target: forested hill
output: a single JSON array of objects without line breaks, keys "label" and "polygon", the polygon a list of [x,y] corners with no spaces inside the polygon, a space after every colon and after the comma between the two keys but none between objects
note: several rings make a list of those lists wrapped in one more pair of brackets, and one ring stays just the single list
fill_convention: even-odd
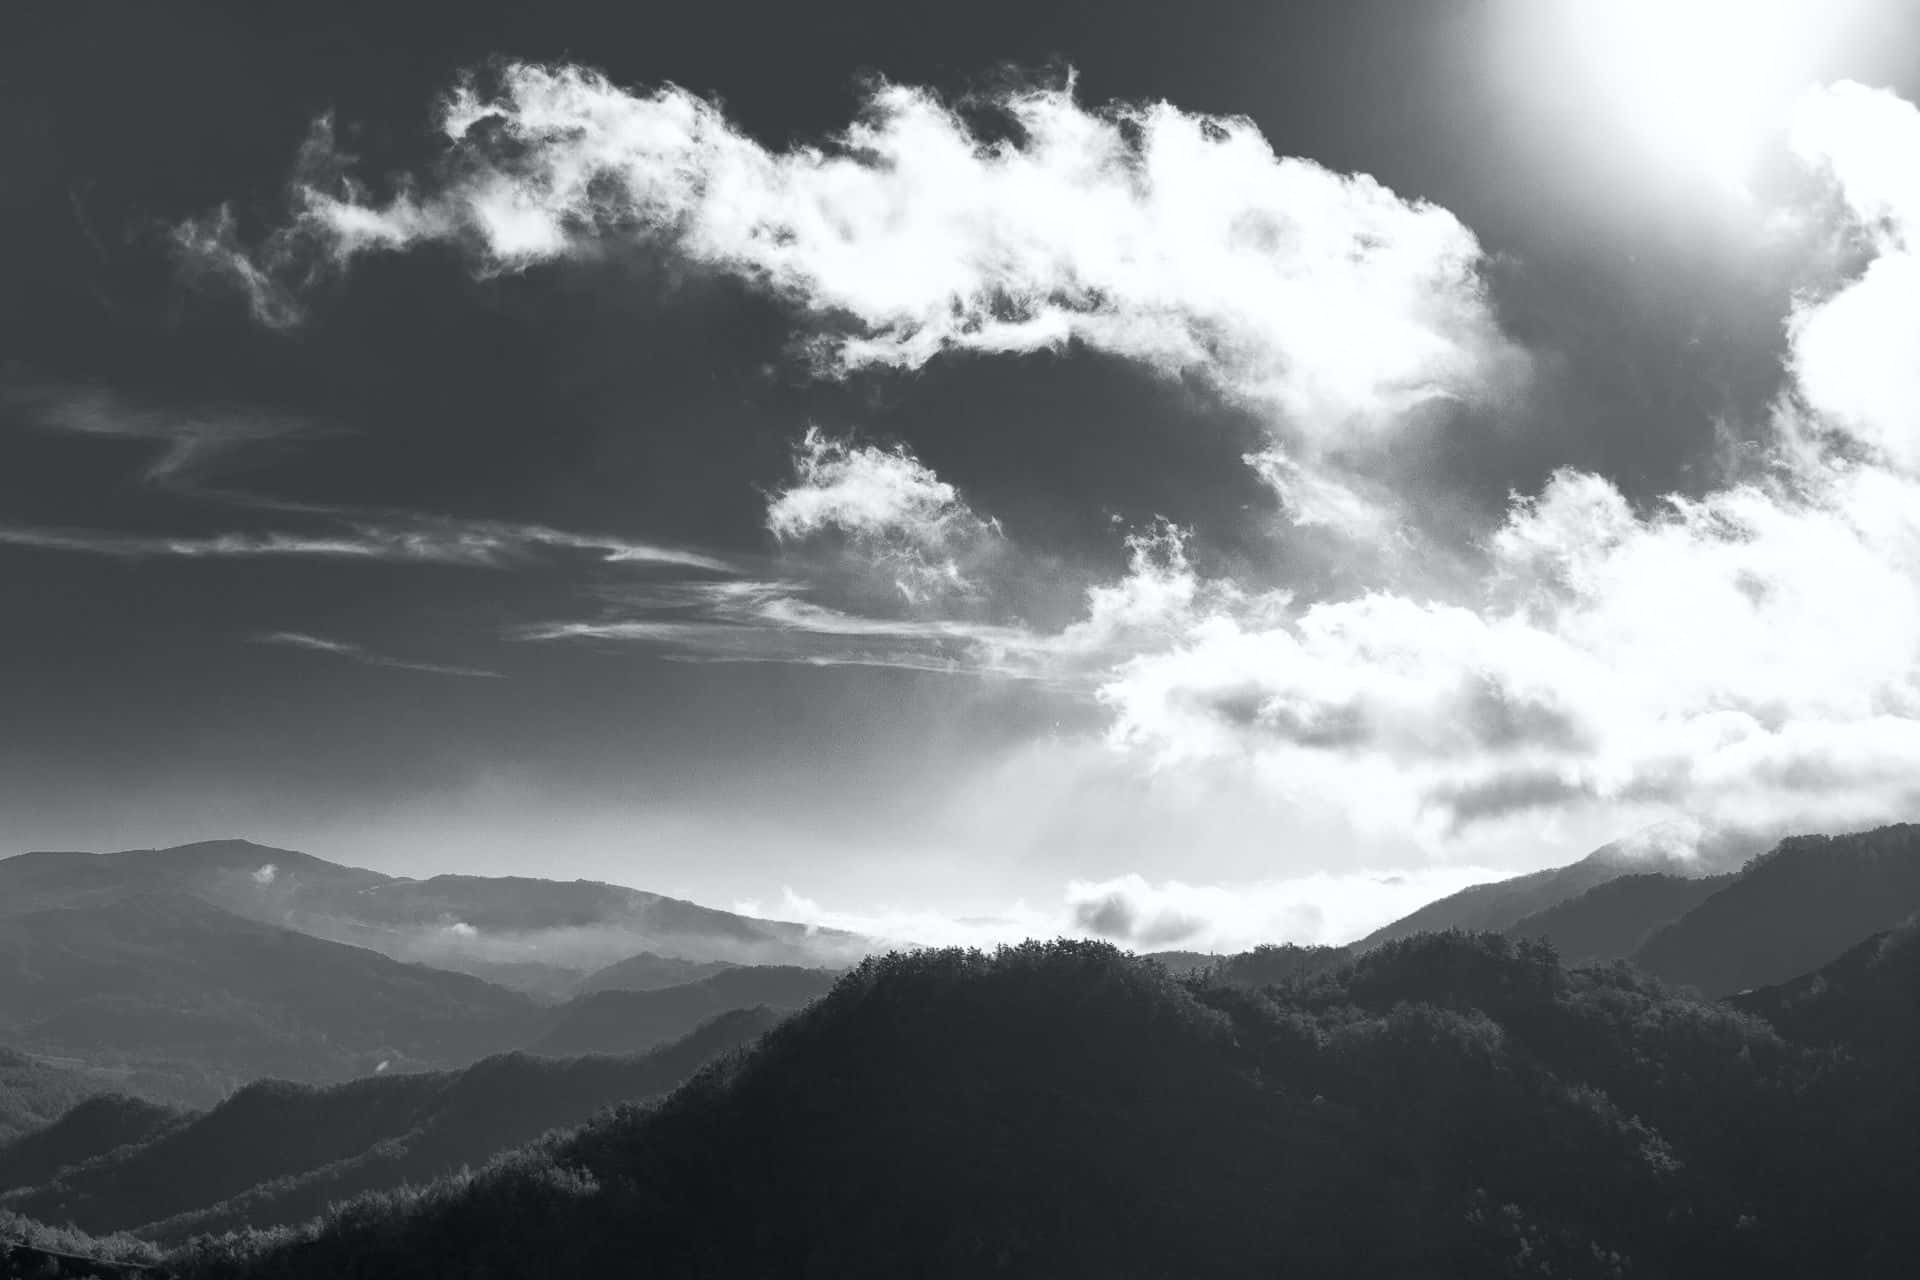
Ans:
[{"label": "forested hill", "polygon": [[1671,991],[1625,967],[1567,970],[1545,945],[1446,933],[1397,942],[1264,988],[1168,971],[1093,943],[1030,944],[993,953],[933,951],[868,961],[747,1053],[708,1069],[658,1107],[634,1107],[461,1180],[357,1203],[315,1230],[205,1246],[170,1262],[195,1277],[652,1276],[1338,1276],[1777,1277],[1894,1275],[1920,1250],[1910,1132],[1884,1122],[1913,1116],[1914,1072],[1871,1071],[1829,1048],[1785,1039],[1759,1017]]}]

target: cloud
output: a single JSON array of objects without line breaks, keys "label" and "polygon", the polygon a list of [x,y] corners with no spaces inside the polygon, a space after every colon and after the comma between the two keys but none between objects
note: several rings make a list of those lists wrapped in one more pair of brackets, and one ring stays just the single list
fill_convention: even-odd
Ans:
[{"label": "cloud", "polygon": [[1890,93],[1844,82],[1806,96],[1796,115],[1790,141],[1801,158],[1828,175],[1851,219],[1851,229],[1872,256],[1862,273],[1822,299],[1801,301],[1790,322],[1791,366],[1800,395],[1824,425],[1851,437],[1889,465],[1911,474],[1920,468],[1920,332],[1920,179],[1915,176],[1915,158],[1920,156],[1920,109]]},{"label": "cloud", "polygon": [[[1856,256],[1845,277],[1795,303],[1770,454],[1704,492],[1636,503],[1609,477],[1565,468],[1513,502],[1471,548],[1459,579],[1413,587],[1381,568],[1372,590],[1321,595],[1256,588],[1250,575],[1203,570],[1192,531],[1164,524],[1133,535],[1123,576],[1083,585],[1078,620],[1047,630],[1018,617],[961,550],[1007,541],[913,453],[807,434],[790,484],[770,497],[767,526],[790,552],[828,543],[890,573],[891,607],[856,597],[825,568],[778,574],[611,602],[599,616],[522,627],[520,639],[643,642],[697,660],[870,664],[1062,681],[1092,690],[1111,715],[1110,745],[1171,770],[1232,766],[1305,807],[1338,808],[1432,846],[1488,825],[1606,809],[1633,823],[1680,812],[1710,823],[1827,825],[1910,814],[1920,790],[1920,314],[1919,111],[1891,95],[1844,84],[1808,98],[1791,134],[1797,154],[1828,176]],[[1165,104],[1082,107],[1067,89],[1013,91],[955,106],[910,86],[878,85],[853,125],[818,145],[768,150],[685,90],[625,91],[589,71],[518,64],[456,88],[443,104],[444,163],[376,198],[320,133],[303,155],[287,223],[248,248],[223,215],[181,231],[202,261],[224,264],[270,323],[291,322],[309,286],[365,255],[449,243],[490,273],[643,245],[745,280],[794,306],[822,375],[1081,346],[1192,382],[1252,412],[1269,436],[1246,456],[1299,530],[1329,530],[1380,549],[1408,545],[1424,482],[1381,463],[1393,435],[1434,406],[1499,402],[1527,364],[1502,335],[1480,284],[1480,245],[1449,212],[1303,160],[1277,157],[1249,121],[1195,116]],[[1129,884],[1103,887],[1071,906],[1083,927],[1170,938],[1204,916]]]},{"label": "cloud", "polygon": [[725,561],[697,552],[539,526],[421,516],[400,516],[393,525],[342,519],[334,531],[309,534],[268,531],[182,536],[131,534],[103,530],[0,525],[0,544],[42,550],[91,554],[130,559],[173,557],[192,559],[276,557],[356,559],[499,568],[526,561],[532,551],[543,548],[595,552],[602,562],[663,565],[723,573],[733,571]]},{"label": "cloud", "polygon": [[888,449],[833,439],[810,427],[795,449],[793,482],[769,496],[766,519],[769,530],[784,544],[838,534],[867,568],[883,577],[910,606],[980,591],[971,573],[1003,546],[998,523],[976,515],[954,489],[903,447]]},{"label": "cloud", "polygon": [[405,660],[376,652],[358,644],[328,639],[303,633],[282,631],[261,634],[251,638],[257,643],[294,648],[336,656],[366,665],[408,671],[450,676],[481,678],[501,678],[500,672],[482,668]]},{"label": "cloud", "polygon": [[1137,874],[1068,884],[1053,907],[1035,907],[1022,900],[991,914],[961,917],[916,907],[888,906],[847,910],[830,908],[785,886],[777,903],[735,902],[734,912],[842,930],[883,942],[978,946],[1063,935],[1102,938],[1137,951],[1176,949],[1228,953],[1266,943],[1339,944],[1350,942],[1430,901],[1499,874],[1482,867],[1452,866],[1388,875],[1366,870],[1237,883],[1198,885],[1175,880],[1152,882]]},{"label": "cloud", "polygon": [[211,496],[204,483],[213,476],[271,452],[277,445],[336,433],[303,418],[265,410],[253,410],[232,406],[209,406],[187,411],[141,405],[107,388],[16,382],[0,384],[0,400],[25,411],[38,428],[69,434],[140,441],[157,446],[140,479],[161,488]]},{"label": "cloud", "polygon": [[[1277,156],[1251,120],[1189,113],[1165,103],[1082,106],[1073,86],[1011,89],[950,104],[924,88],[878,83],[849,127],[817,144],[770,151],[736,127],[715,104],[674,86],[629,91],[582,67],[518,64],[460,82],[440,105],[445,151],[432,177],[409,177],[377,199],[333,145],[330,121],[319,120],[294,169],[287,220],[248,248],[226,209],[180,227],[176,237],[187,259],[237,282],[265,324],[297,324],[310,288],[365,256],[435,243],[458,247],[482,273],[512,272],[637,244],[752,283],[808,316],[817,369],[833,377],[868,368],[916,369],[947,353],[1010,355],[1084,347],[1197,383],[1256,413],[1275,437],[1262,458],[1292,457],[1315,473],[1354,470],[1422,405],[1502,402],[1525,379],[1528,360],[1496,324],[1480,276],[1483,252],[1472,233],[1445,208],[1399,196],[1369,176],[1339,174],[1309,160]],[[1301,519],[1363,537],[1375,532],[1377,501],[1358,505],[1296,475],[1285,494]]]}]

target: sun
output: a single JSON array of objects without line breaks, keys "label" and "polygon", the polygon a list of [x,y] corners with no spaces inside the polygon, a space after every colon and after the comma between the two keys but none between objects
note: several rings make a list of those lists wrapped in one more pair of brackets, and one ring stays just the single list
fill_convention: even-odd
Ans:
[{"label": "sun", "polygon": [[1596,89],[1600,111],[1593,127],[1622,131],[1668,160],[1716,182],[1736,187],[1743,183],[1759,147],[1783,126],[1795,98],[1814,83],[1822,53],[1847,23],[1850,0],[1558,0],[1572,59],[1584,66]]}]

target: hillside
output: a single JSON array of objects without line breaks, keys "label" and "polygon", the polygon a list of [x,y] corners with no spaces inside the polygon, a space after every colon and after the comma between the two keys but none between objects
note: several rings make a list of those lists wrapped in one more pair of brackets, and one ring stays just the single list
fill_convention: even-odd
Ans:
[{"label": "hillside", "polygon": [[1634,963],[1671,983],[1692,985],[1714,996],[1781,983],[1829,963],[1868,936],[1892,928],[1920,907],[1920,826],[1900,825],[1852,835],[1794,837],[1751,863],[1722,889],[1649,938],[1633,955]]},{"label": "hillside", "polygon": [[724,961],[696,962],[644,951],[582,976],[574,986],[572,994],[586,994],[606,990],[648,991],[702,980],[733,966]]},{"label": "hillside", "polygon": [[184,893],[157,889],[0,917],[0,1039],[24,1050],[78,1057],[93,1065],[188,1064],[199,1070],[209,1101],[241,1081],[269,1075],[312,1081],[338,1080],[388,1067],[462,1064],[518,1043],[531,1031],[539,1011],[528,998],[459,973],[397,962],[383,955],[241,918]]},{"label": "hillside", "polygon": [[1052,1276],[1742,1275],[1879,1274],[1918,1245],[1907,1180],[1867,1186],[1845,1167],[1903,1170],[1889,1146],[1905,1139],[1857,1121],[1884,1112],[1888,1099],[1836,1086],[1821,1056],[1784,1041],[1761,1020],[1672,993],[1623,969],[1566,970],[1546,951],[1493,936],[1442,935],[1386,945],[1338,967],[1262,990],[1177,978],[1101,945],[1063,942],[981,953],[927,952],[868,961],[745,1056],[705,1071],[657,1108],[633,1107],[462,1180],[353,1205],[318,1230],[200,1250],[174,1259],[187,1276],[599,1275]]},{"label": "hillside", "polygon": [[676,1042],[643,1056],[551,1060],[511,1054],[487,1059],[461,1071],[374,1077],[324,1089],[271,1081],[250,1085],[211,1110],[153,1132],[141,1143],[82,1161],[28,1191],[0,1197],[0,1205],[39,1220],[98,1233],[125,1229],[162,1242],[200,1233],[303,1221],[356,1194],[432,1180],[536,1138],[550,1129],[578,1124],[612,1104],[663,1094],[716,1057],[752,1041],[777,1020],[767,1009],[724,1014]]},{"label": "hillside", "polygon": [[62,1169],[150,1139],[187,1116],[182,1110],[122,1095],[99,1094],[79,1102],[48,1125],[0,1145],[0,1202],[11,1192],[45,1182]]},{"label": "hillside", "polygon": [[578,997],[552,1013],[542,1033],[527,1046],[532,1053],[566,1056],[588,1053],[639,1053],[683,1035],[700,1023],[727,1010],[762,1006],[788,1012],[828,992],[839,972],[786,966],[748,966],[727,969],[699,981],[653,990],[602,990]]},{"label": "hillside", "polygon": [[1899,1071],[1910,1071],[1920,1059],[1920,913],[1894,929],[1867,939],[1816,971],[1775,986],[1761,988],[1730,998],[1730,1004],[1767,1020],[1787,1038],[1815,1047],[1846,1046],[1851,1052]]},{"label": "hillside", "polygon": [[1505,931],[1527,917],[1558,904],[1626,872],[1615,864],[1588,858],[1574,864],[1469,887],[1435,901],[1371,933],[1353,945],[1365,949],[1427,933],[1450,930],[1477,931]]},{"label": "hillside", "polygon": [[1503,931],[1515,938],[1544,938],[1550,940],[1568,963],[1615,960],[1632,954],[1658,929],[1681,916],[1732,882],[1730,875],[1690,878],[1664,874],[1631,874],[1602,882],[1568,899],[1530,914]]}]

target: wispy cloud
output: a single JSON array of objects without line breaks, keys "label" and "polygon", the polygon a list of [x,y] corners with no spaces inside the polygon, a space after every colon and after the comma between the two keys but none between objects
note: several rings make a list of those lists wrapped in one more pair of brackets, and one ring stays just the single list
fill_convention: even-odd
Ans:
[{"label": "wispy cloud", "polygon": [[502,673],[490,669],[407,660],[380,653],[357,644],[324,638],[304,633],[280,631],[260,634],[250,638],[256,643],[288,647],[335,656],[366,665],[408,671],[447,676],[481,678],[501,678]]},{"label": "wispy cloud", "polygon": [[206,535],[147,535],[96,529],[0,525],[0,545],[136,559],[171,557],[194,559],[279,557],[356,559],[491,568],[526,563],[537,549],[592,552],[602,562],[663,565],[719,573],[732,572],[727,562],[702,553],[530,525],[418,516],[397,526],[343,521],[337,529],[312,534],[238,531]]},{"label": "wispy cloud", "polygon": [[221,496],[207,486],[212,477],[269,456],[292,442],[340,434],[339,430],[296,415],[227,405],[202,406],[187,410],[142,404],[107,388],[12,380],[0,383],[0,401],[18,410],[38,429],[77,435],[147,443],[152,456],[140,474],[144,483],[202,496]]}]

